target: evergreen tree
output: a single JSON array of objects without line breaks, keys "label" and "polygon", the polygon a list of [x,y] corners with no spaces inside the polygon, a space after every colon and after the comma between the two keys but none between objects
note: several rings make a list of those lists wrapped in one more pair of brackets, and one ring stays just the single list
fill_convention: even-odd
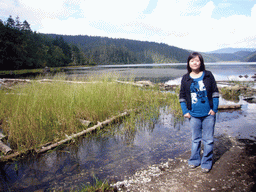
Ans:
[{"label": "evergreen tree", "polygon": [[84,57],[80,50],[76,47],[72,50],[69,44],[65,42],[62,37],[54,39],[46,37],[45,35],[39,34],[31,31],[29,23],[26,20],[20,25],[19,17],[16,17],[16,23],[10,16],[6,22],[0,22],[0,70],[28,69],[37,68],[43,68],[47,66],[51,67],[55,67],[66,66],[75,61],[77,65],[81,65],[85,63]]},{"label": "evergreen tree", "polygon": [[22,24],[21,29],[24,30],[31,31],[31,29],[29,23],[25,20]]},{"label": "evergreen tree", "polygon": [[64,54],[63,59],[64,64],[67,65],[71,62],[72,55],[71,48],[64,40],[63,37],[55,37],[57,38],[53,41],[53,45],[57,46],[61,48]]},{"label": "evergreen tree", "polygon": [[18,28],[16,29],[21,30],[21,26],[22,26],[19,20],[19,17],[17,15],[15,22],[16,23],[15,28]]},{"label": "evergreen tree", "polygon": [[8,19],[7,20],[6,26],[11,28],[15,28],[15,22],[11,15],[10,15]]}]

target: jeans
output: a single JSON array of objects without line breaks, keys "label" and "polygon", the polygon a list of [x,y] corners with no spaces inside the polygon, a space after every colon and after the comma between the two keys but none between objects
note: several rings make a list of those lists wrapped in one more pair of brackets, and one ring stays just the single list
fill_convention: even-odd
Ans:
[{"label": "jeans", "polygon": [[[190,121],[190,125],[192,132],[192,145],[191,156],[188,162],[190,165],[194,165],[197,166],[201,165],[201,168],[210,169],[212,168],[213,150],[214,139],[213,137],[214,133],[214,129],[216,117],[216,115],[207,115],[209,116],[201,117],[191,117],[189,121]],[[201,149],[201,139],[203,142],[204,148],[202,158],[201,157],[200,153]]]}]

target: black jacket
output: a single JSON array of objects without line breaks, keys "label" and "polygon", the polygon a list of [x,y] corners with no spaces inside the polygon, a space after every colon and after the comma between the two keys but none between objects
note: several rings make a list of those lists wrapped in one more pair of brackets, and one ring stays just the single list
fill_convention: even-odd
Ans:
[{"label": "black jacket", "polygon": [[[219,92],[214,77],[210,71],[205,70],[205,74],[203,80],[203,82],[206,88],[208,100],[209,100],[210,108],[213,109],[213,98],[215,97],[219,97]],[[180,90],[179,99],[180,102],[186,102],[188,110],[191,110],[191,100],[190,87],[193,80],[190,76],[188,72],[187,74],[183,75],[181,82],[181,86]]]}]

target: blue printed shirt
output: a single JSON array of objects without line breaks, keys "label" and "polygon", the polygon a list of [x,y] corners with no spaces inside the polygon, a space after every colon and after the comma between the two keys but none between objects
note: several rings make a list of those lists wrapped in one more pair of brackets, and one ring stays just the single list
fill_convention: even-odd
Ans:
[{"label": "blue printed shirt", "polygon": [[205,74],[203,73],[201,77],[197,78],[192,78],[193,80],[190,87],[191,100],[192,108],[190,112],[190,115],[196,117],[200,117],[207,116],[210,110],[210,106],[209,101],[207,97],[207,93],[203,80]]}]

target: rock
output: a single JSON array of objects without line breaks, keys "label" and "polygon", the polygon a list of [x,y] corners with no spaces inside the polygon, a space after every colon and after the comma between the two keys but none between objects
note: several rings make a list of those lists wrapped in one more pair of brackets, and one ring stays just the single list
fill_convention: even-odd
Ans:
[{"label": "rock", "polygon": [[249,103],[256,103],[256,98],[254,97],[247,97],[242,100],[244,100],[248,102]]},{"label": "rock", "polygon": [[159,87],[162,91],[163,90],[167,91],[175,89],[178,85],[170,85],[162,83],[159,83]]},{"label": "rock", "polygon": [[140,84],[144,85],[142,86],[146,86],[153,87],[154,86],[152,82],[150,81],[138,81],[135,83]]}]

